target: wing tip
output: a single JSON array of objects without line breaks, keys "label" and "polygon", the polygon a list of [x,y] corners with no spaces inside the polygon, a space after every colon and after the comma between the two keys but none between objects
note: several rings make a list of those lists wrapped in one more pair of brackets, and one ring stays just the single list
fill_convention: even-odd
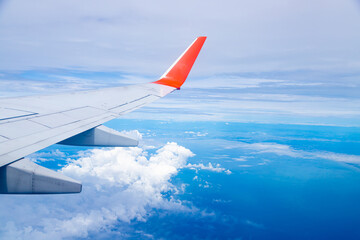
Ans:
[{"label": "wing tip", "polygon": [[185,51],[175,62],[163,75],[160,79],[152,83],[164,85],[172,87],[179,89],[185,81],[204,43],[207,38],[206,36],[198,36],[195,40]]}]

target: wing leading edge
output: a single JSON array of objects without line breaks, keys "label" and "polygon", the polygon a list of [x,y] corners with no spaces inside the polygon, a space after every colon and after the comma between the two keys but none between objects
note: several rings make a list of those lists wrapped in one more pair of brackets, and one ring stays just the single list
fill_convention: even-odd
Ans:
[{"label": "wing leading edge", "polygon": [[61,94],[0,99],[0,193],[34,194],[49,193],[75,193],[81,191],[81,184],[75,180],[62,176],[58,173],[35,164],[23,158],[28,155],[56,143],[71,145],[94,146],[137,146],[137,140],[125,136],[114,130],[106,128],[101,124],[144,106],[180,88],[185,81],[207,37],[198,37],[162,76],[158,81],[145,84]]}]

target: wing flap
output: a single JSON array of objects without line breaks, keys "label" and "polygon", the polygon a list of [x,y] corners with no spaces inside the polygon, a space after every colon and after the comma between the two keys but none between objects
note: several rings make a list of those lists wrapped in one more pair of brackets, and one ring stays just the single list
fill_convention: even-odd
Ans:
[{"label": "wing flap", "polygon": [[81,192],[82,188],[81,183],[75,180],[56,172],[38,165],[26,159],[23,159],[16,162],[0,168],[0,194],[56,194],[73,193],[77,193]]},{"label": "wing flap", "polygon": [[113,129],[101,125],[97,127],[86,131],[58,143],[60,144],[67,145],[84,146],[117,147],[134,147],[138,145],[138,140],[125,135]]}]

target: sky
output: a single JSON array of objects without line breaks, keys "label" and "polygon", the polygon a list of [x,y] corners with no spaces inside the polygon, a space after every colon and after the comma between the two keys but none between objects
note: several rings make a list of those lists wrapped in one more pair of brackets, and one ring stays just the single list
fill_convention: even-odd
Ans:
[{"label": "sky", "polygon": [[[208,39],[181,94],[175,94],[168,99],[160,101],[149,110],[141,112],[142,116],[151,119],[165,107],[176,113],[179,108],[187,108],[187,113],[172,119],[227,120],[241,122],[289,123],[352,126],[359,126],[359,52],[358,44],[360,37],[360,9],[358,1],[331,1],[320,0],[316,1],[210,1],[179,1],[175,2],[121,1],[38,1],[30,3],[26,1],[2,1],[0,16],[0,71],[1,85],[0,96],[13,96],[86,89],[125,84],[141,83],[156,80],[197,36],[206,35]],[[191,100],[195,95],[198,100],[195,105]],[[213,111],[222,107],[221,111]]]},{"label": "sky", "polygon": [[359,239],[358,223],[360,192],[353,183],[359,181],[360,149],[359,141],[360,111],[360,2],[353,0],[339,1],[335,0],[297,1],[286,0],[172,1],[118,1],[80,0],[48,1],[0,0],[0,97],[7,97],[75,91],[156,81],[197,36],[208,36],[207,40],[186,82],[181,89],[152,104],[111,122],[106,126],[135,135],[142,139],[139,147],[90,149],[55,145],[27,157],[37,163],[82,181],[83,193],[76,195],[54,196],[0,196],[0,238],[15,239],[222,239],[316,239]]}]

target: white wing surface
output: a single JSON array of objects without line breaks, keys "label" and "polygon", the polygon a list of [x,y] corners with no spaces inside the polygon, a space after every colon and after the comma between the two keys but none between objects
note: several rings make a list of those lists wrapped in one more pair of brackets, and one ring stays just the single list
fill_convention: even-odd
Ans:
[{"label": "white wing surface", "polygon": [[81,191],[81,184],[76,181],[23,159],[26,156],[51,145],[58,143],[72,145],[95,146],[137,146],[137,141],[122,135],[116,131],[105,127],[100,124],[121,116],[165,96],[175,90],[180,88],[186,79],[207,37],[198,37],[190,46],[159,80],[151,83],[95,90],[61,94],[0,99],[0,193],[20,193],[24,194],[39,193],[72,193]]}]

